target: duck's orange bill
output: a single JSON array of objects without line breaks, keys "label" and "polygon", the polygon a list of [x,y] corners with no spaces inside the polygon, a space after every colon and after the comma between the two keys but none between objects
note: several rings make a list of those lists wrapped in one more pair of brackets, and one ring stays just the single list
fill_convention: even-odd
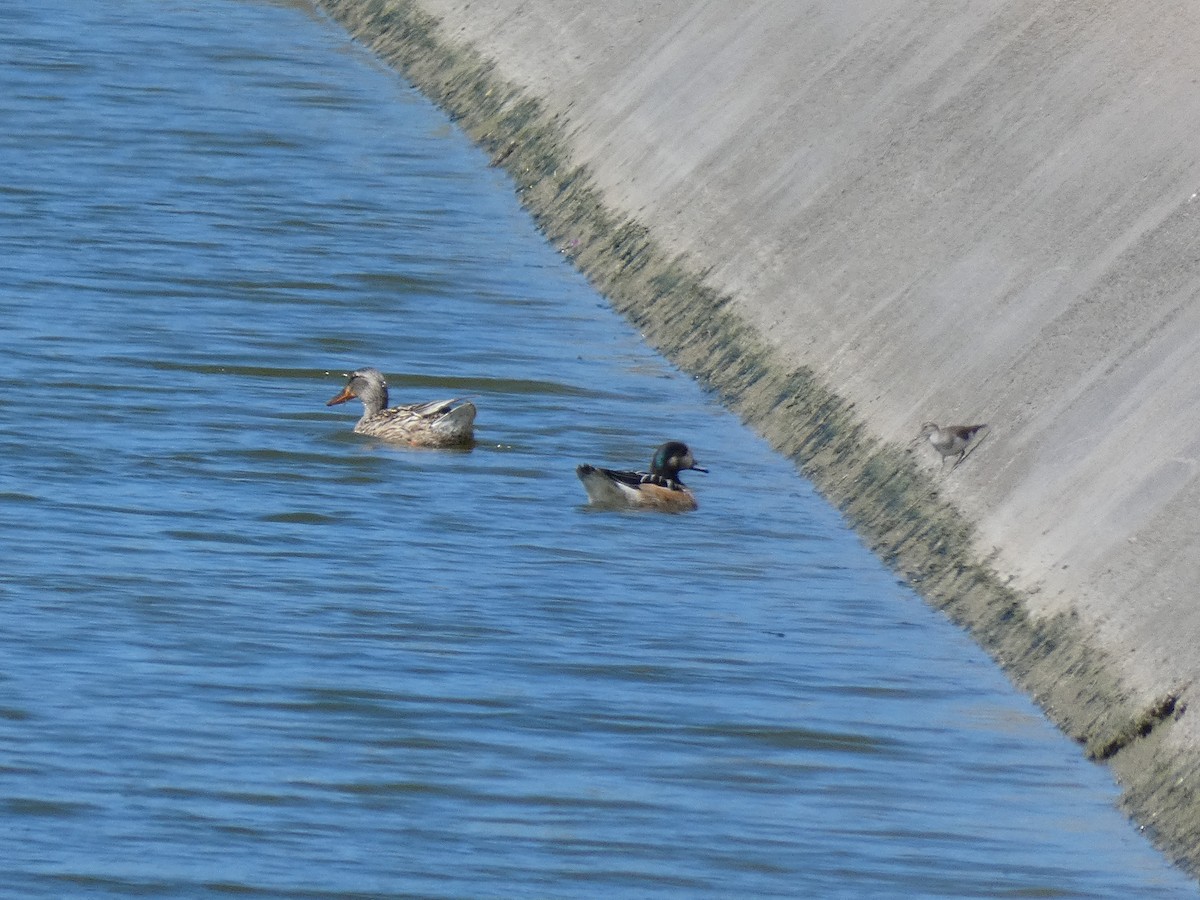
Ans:
[{"label": "duck's orange bill", "polygon": [[327,406],[337,405],[338,404],[343,403],[353,398],[354,396],[350,390],[349,385],[347,385],[342,391],[341,393],[327,402]]}]

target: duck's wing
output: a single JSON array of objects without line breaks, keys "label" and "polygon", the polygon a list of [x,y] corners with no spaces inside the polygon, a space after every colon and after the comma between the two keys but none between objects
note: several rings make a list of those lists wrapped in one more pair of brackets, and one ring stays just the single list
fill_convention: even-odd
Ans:
[{"label": "duck's wing", "polygon": [[602,473],[611,480],[632,487],[636,487],[642,483],[645,473],[630,471],[611,470],[599,467],[598,471]]},{"label": "duck's wing", "polygon": [[412,427],[429,424],[448,415],[459,401],[455,398],[424,403],[394,406],[382,410],[373,417],[375,421],[384,426],[394,425]]},{"label": "duck's wing", "polygon": [[643,483],[643,479],[651,477],[645,473],[630,471],[613,470],[587,464],[583,464],[576,467],[577,475],[582,478],[586,476],[593,481],[601,479],[630,488],[636,488]]},{"label": "duck's wing", "polygon": [[419,404],[413,404],[394,408],[398,411],[403,411],[405,415],[418,418],[437,418],[450,412],[456,404],[460,402],[459,397]]},{"label": "duck's wing", "polygon": [[661,476],[656,474],[637,471],[612,470],[585,464],[577,467],[577,473],[586,474],[599,474],[614,482],[633,488],[649,485],[672,490],[682,490],[683,486],[679,481]]},{"label": "duck's wing", "polygon": [[684,486],[680,481],[662,476],[657,474],[638,471],[617,471],[605,469],[598,469],[613,480],[633,487],[646,486],[655,486],[671,490],[683,490]]}]

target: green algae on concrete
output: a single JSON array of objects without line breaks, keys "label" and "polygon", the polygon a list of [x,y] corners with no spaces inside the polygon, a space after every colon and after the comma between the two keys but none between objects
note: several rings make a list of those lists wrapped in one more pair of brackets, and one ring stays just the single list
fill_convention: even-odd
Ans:
[{"label": "green algae on concrete", "polygon": [[487,59],[441,35],[438,22],[411,0],[317,0],[332,17],[441,107],[512,176],[520,198],[543,232],[661,352],[708,387],[797,466],[845,516],[878,555],[926,599],[961,625],[1092,759],[1107,761],[1123,786],[1126,806],[1167,853],[1194,872],[1200,871],[1200,759],[1165,747],[1165,736],[1185,708],[1174,693],[1140,705],[1113,674],[1118,670],[1070,614],[1035,618],[974,549],[971,525],[938,495],[936,486],[905,451],[872,438],[851,406],[807,369],[790,367],[732,310],[730,299],[706,285],[700,261],[667,255],[644,226],[609,209],[583,166],[575,165],[559,124],[536,100],[498,77]]}]

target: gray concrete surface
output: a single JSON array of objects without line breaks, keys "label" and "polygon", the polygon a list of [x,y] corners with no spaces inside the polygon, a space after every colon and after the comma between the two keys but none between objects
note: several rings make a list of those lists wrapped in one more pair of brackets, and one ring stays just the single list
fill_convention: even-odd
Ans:
[{"label": "gray concrete surface", "polygon": [[[1200,669],[1200,141],[1200,6],[1168,2],[1106,7],[1086,2],[729,2],[532,0],[419,0],[451,36],[470,43],[495,62],[500,75],[527,88],[560,114],[577,158],[589,166],[611,202],[648,224],[661,240],[711,266],[711,281],[733,295],[742,313],[792,360],[815,368],[886,441],[907,442],[925,420],[992,423],[991,435],[967,463],[943,479],[943,490],[979,527],[980,552],[1027,594],[1035,612],[1073,609],[1125,666],[1124,677],[1148,698],[1192,684]],[[1175,739],[1197,740],[1196,729],[1180,727]]]}]

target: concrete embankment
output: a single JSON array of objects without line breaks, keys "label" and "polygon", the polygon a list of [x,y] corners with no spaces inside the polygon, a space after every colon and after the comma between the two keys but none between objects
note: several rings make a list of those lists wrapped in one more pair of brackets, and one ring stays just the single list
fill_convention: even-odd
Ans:
[{"label": "concrete embankment", "polygon": [[[445,108],[511,172],[524,201],[546,233],[666,355],[705,381],[803,470],[888,562],[976,637],[1065,731],[1114,768],[1131,811],[1165,849],[1196,871],[1200,864],[1200,726],[1188,711],[1200,662],[1200,256],[1200,60],[1200,8],[1183,2],[1105,8],[1084,2],[752,4],[557,0],[318,0],[322,7]],[[988,436],[958,470],[941,471],[931,448],[908,445],[924,421],[990,422]]]}]

